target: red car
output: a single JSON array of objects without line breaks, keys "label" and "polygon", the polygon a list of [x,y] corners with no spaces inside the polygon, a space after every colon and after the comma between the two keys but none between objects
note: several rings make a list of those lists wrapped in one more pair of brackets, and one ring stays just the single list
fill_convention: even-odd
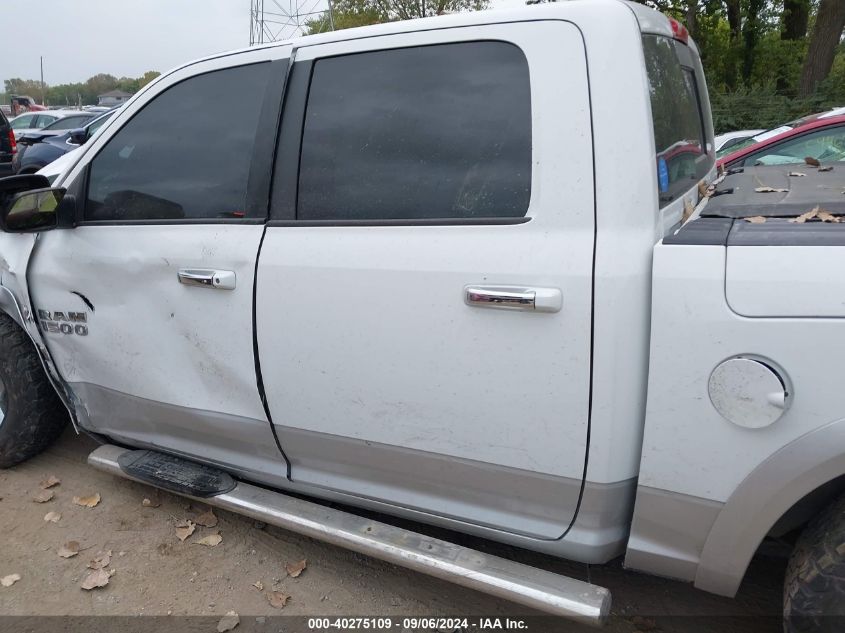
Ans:
[{"label": "red car", "polygon": [[845,115],[817,118],[767,139],[740,149],[720,159],[716,164],[730,168],[743,166],[789,164],[803,164],[807,156],[822,162],[830,162],[845,161]]}]

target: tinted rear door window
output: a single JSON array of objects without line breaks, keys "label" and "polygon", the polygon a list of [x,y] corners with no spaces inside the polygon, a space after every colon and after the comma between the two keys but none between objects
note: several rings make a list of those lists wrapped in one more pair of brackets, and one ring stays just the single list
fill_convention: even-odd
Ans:
[{"label": "tinted rear door window", "polygon": [[506,42],[484,41],[377,51],[318,60],[314,65],[303,133],[297,218],[304,220],[353,220],[523,217],[527,212],[531,185],[531,104],[528,65],[522,50]]}]

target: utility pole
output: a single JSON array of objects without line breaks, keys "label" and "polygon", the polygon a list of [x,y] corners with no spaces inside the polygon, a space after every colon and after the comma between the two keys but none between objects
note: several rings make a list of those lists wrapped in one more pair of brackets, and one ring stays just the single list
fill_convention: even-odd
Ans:
[{"label": "utility pole", "polygon": [[41,104],[45,106],[45,86],[44,82],[43,63],[43,55],[40,58],[40,72],[41,94]]}]

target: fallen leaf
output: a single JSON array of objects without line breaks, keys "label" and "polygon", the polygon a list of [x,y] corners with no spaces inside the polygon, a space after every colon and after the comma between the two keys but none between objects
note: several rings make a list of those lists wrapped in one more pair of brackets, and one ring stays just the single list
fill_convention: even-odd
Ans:
[{"label": "fallen leaf", "polygon": [[210,508],[205,512],[196,517],[195,522],[197,524],[206,527],[211,528],[215,527],[218,523],[218,518],[213,514],[213,509]]},{"label": "fallen leaf", "polygon": [[80,549],[80,544],[76,541],[69,541],[62,546],[57,552],[60,557],[66,558],[70,558],[78,554]]},{"label": "fallen leaf", "polygon": [[37,503],[44,503],[49,501],[53,499],[54,495],[53,491],[47,490],[43,490],[34,496],[32,500]]},{"label": "fallen leaf", "polygon": [[109,565],[112,554],[112,550],[105,551],[101,551],[96,554],[95,558],[90,561],[87,566],[90,569],[96,570],[105,568]]},{"label": "fallen leaf", "polygon": [[114,570],[95,569],[87,575],[80,585],[82,589],[89,590],[96,588],[103,587],[107,585],[111,576],[114,574]]},{"label": "fallen leaf", "polygon": [[784,193],[790,191],[785,188],[774,188],[766,186],[756,187],[754,191],[761,193],[773,193],[771,192]]},{"label": "fallen leaf", "polygon": [[269,603],[272,607],[280,609],[284,607],[291,596],[278,591],[273,591],[266,594]]},{"label": "fallen leaf", "polygon": [[52,475],[40,483],[40,487],[43,489],[47,489],[57,485],[61,483],[59,479]]},{"label": "fallen leaf", "polygon": [[700,181],[698,184],[698,189],[700,197],[706,197],[709,195],[707,186],[704,181]]},{"label": "fallen leaf", "polygon": [[816,159],[808,156],[804,160],[807,165],[812,165],[810,166],[818,167],[820,166],[820,162]]},{"label": "fallen leaf", "polygon": [[196,528],[195,523],[189,520],[183,520],[176,523],[175,528],[177,538],[181,541],[185,541],[187,538],[193,534]]},{"label": "fallen leaf", "polygon": [[4,587],[9,587],[16,583],[17,581],[21,580],[21,576],[16,573],[12,574],[0,578],[0,583]]},{"label": "fallen leaf", "polygon": [[821,172],[828,172],[833,171],[833,166],[829,165],[825,166],[823,166],[819,167],[818,171]]},{"label": "fallen leaf", "polygon": [[802,177],[806,176],[806,174],[802,172],[790,172],[788,175],[788,176],[793,177]]},{"label": "fallen leaf", "polygon": [[157,497],[153,499],[148,498],[144,498],[142,502],[142,506],[147,507],[158,508],[161,504]]},{"label": "fallen leaf", "polygon": [[218,623],[217,628],[218,633],[223,633],[231,630],[238,626],[239,622],[239,615],[234,611],[229,611],[221,619]]},{"label": "fallen leaf", "polygon": [[57,512],[52,511],[47,513],[44,517],[44,521],[56,523],[60,520],[62,515]]},{"label": "fallen leaf", "polygon": [[815,218],[821,209],[818,205],[809,211],[804,213],[797,217],[788,221],[791,223],[804,223],[808,220]]},{"label": "fallen leaf", "polygon": [[261,580],[257,580],[252,586],[253,586],[260,591],[263,591],[264,587],[264,586]]},{"label": "fallen leaf", "polygon": [[762,216],[752,216],[750,217],[746,217],[745,220],[750,223],[759,224],[761,224],[766,222],[766,217]]},{"label": "fallen leaf", "polygon": [[299,576],[306,567],[307,563],[306,558],[300,561],[295,563],[286,563],[285,568],[287,572],[291,577],[295,578]]},{"label": "fallen leaf", "polygon": [[818,212],[816,217],[823,222],[839,223],[841,219],[828,211],[821,209]]},{"label": "fallen leaf", "polygon": [[205,545],[211,547],[215,547],[223,540],[221,535],[219,533],[215,534],[212,534],[193,542],[196,544]]},{"label": "fallen leaf", "polygon": [[92,508],[98,505],[101,499],[99,493],[95,493],[94,495],[85,497],[74,496],[72,500],[74,504],[79,505],[85,507]]}]

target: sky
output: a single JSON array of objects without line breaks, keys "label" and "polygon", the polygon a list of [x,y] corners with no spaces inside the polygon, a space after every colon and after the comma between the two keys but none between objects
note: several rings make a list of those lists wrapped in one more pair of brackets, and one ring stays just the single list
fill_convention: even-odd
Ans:
[{"label": "sky", "polygon": [[[138,77],[148,70],[164,71],[191,60],[218,52],[249,46],[250,0],[54,0],[35,4],[21,0],[3,1],[3,22],[15,26],[18,42],[0,52],[0,91],[5,78],[39,79],[39,56],[44,57],[44,81],[49,85],[80,82],[99,72],[121,77]],[[524,0],[492,0],[496,8],[522,6]],[[310,10],[312,5],[320,6],[326,0],[298,0]],[[265,12],[269,12],[274,0],[265,0]],[[286,6],[295,0],[276,0]]]}]

